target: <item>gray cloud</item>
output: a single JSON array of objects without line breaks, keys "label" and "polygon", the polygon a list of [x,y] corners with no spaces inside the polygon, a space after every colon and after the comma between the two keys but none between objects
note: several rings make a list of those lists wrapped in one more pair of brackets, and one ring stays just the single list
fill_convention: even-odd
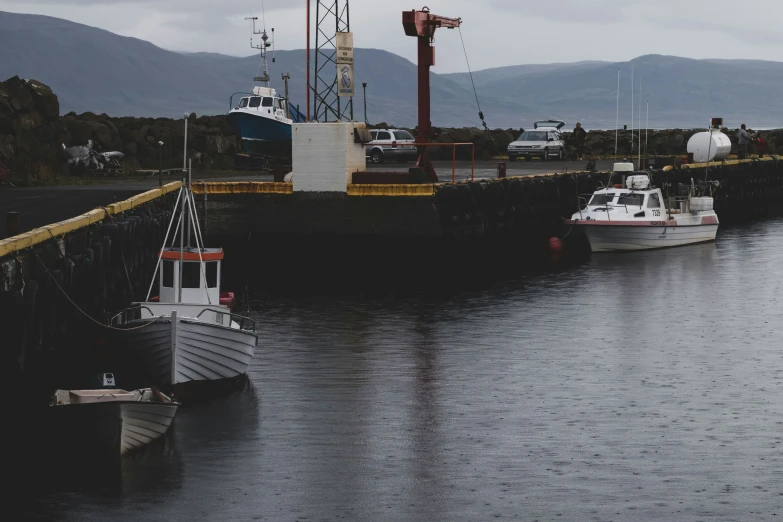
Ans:
[{"label": "gray cloud", "polygon": [[[783,9],[781,0],[758,0],[746,5],[733,0],[481,0],[427,0],[434,13],[464,18],[462,33],[474,69],[526,63],[544,63],[589,60],[624,61],[643,54],[670,54],[700,58],[750,58],[776,60],[783,55],[783,37],[776,26]],[[0,0],[0,9],[59,17],[147,40],[167,49],[186,51],[206,51],[237,55],[253,54],[248,44],[250,25],[243,17],[261,15],[261,0]],[[399,19],[401,11],[411,8],[410,0],[351,0],[352,28],[357,46],[387,49],[412,60],[416,58],[416,41],[404,36]],[[276,27],[277,49],[303,48],[305,41],[304,0],[264,0],[267,27]],[[455,31],[441,31],[436,39],[437,72],[445,72],[466,69],[459,36]]]}]

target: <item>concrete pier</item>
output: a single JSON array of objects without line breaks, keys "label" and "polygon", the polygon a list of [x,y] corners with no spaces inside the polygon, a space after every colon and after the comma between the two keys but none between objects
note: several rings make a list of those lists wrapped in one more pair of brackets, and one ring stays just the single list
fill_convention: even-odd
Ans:
[{"label": "concrete pier", "polygon": [[[353,287],[363,292],[379,287],[397,290],[404,285],[456,289],[480,280],[513,275],[528,266],[546,266],[548,237],[565,235],[561,220],[576,211],[580,194],[589,194],[609,178],[607,172],[580,172],[452,183],[405,185],[349,185],[346,192],[315,193],[295,192],[290,184],[266,182],[196,182],[193,189],[208,244],[222,246],[226,249],[225,288],[240,293],[248,286],[255,291],[308,292],[323,284],[331,288]],[[3,333],[0,365],[11,383],[61,357],[63,350],[89,351],[94,339],[106,335],[100,325],[110,312],[145,298],[179,182],[0,241],[0,329]],[[677,195],[679,186],[707,178],[720,182],[714,193],[716,210],[723,225],[783,215],[783,164],[776,157],[709,165],[689,165],[653,173],[654,182],[666,192]],[[581,253],[579,241],[568,241],[565,248],[568,256]],[[106,347],[96,346],[92,353],[106,353]]]}]

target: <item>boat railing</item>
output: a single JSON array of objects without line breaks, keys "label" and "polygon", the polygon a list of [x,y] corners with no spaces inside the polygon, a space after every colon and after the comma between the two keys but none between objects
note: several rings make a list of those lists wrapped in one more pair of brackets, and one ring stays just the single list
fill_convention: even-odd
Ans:
[{"label": "boat railing", "polygon": [[197,315],[196,319],[201,319],[202,315],[208,312],[214,313],[216,318],[215,322],[222,325],[222,321],[218,318],[229,317],[230,321],[230,324],[235,322],[239,325],[239,329],[242,330],[256,332],[256,324],[254,320],[248,317],[218,309],[212,308],[206,308]]},{"label": "boat railing", "polygon": [[130,321],[141,319],[141,311],[146,310],[154,318],[154,314],[150,308],[146,306],[132,306],[116,313],[109,319],[108,324],[111,326],[116,326],[128,323]]}]

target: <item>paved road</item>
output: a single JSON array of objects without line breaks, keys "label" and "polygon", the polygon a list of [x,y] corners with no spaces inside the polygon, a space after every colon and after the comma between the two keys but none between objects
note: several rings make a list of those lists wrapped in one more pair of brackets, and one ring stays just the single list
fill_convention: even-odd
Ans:
[{"label": "paved road", "polygon": [[[20,232],[73,217],[98,207],[126,199],[132,196],[158,186],[157,176],[151,176],[150,180],[86,185],[22,188],[0,187],[0,238],[6,237],[6,224],[5,213],[11,211],[20,212]],[[587,162],[563,161],[516,161],[507,163],[507,176],[533,175],[551,172],[571,172],[583,169]],[[198,178],[208,180],[235,181],[272,181],[272,175],[251,175],[243,174]],[[493,178],[497,176],[497,161],[476,162],[475,178]],[[451,177],[452,167],[450,162],[436,162],[435,166],[441,181],[449,181]],[[455,176],[457,180],[469,179],[471,172],[470,162],[457,162]],[[369,170],[388,171],[406,171],[413,163],[406,164],[386,164],[378,166],[369,166]],[[598,161],[598,170],[611,169],[612,161]],[[177,179],[177,176],[168,176],[164,182]]]}]

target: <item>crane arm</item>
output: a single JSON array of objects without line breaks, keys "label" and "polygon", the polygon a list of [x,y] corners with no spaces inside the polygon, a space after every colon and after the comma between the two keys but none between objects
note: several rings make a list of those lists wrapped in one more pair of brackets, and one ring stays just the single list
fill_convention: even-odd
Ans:
[{"label": "crane arm", "polygon": [[431,14],[428,8],[426,6],[421,10],[403,11],[403,24],[406,35],[414,37],[428,37],[432,39],[437,28],[446,28],[453,29],[461,26],[461,19],[445,17]]}]

